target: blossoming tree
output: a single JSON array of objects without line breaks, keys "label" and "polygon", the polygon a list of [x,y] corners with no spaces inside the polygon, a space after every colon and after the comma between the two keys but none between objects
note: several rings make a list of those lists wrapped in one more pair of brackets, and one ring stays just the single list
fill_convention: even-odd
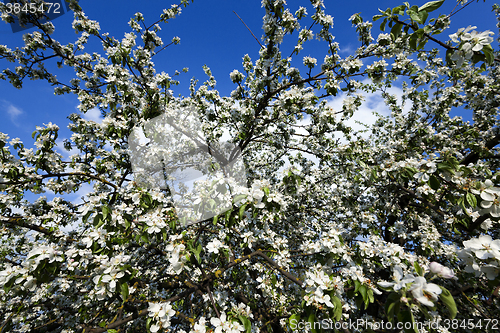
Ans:
[{"label": "blossoming tree", "polygon": [[[4,69],[0,77],[21,89],[25,78],[45,80],[55,86],[55,94],[77,94],[83,113],[97,106],[106,111],[102,125],[70,114],[72,136],[64,146],[79,151],[66,160],[55,150],[59,127],[49,123],[33,132],[36,149],[27,149],[21,141],[0,133],[0,332],[201,332],[286,332],[302,327],[317,333],[327,326],[351,333],[350,320],[364,319],[367,323],[388,322],[411,333],[420,329],[412,324],[427,321],[437,324],[426,331],[490,331],[499,317],[500,245],[498,223],[500,215],[499,130],[499,60],[491,45],[492,32],[477,32],[474,27],[447,32],[452,15],[434,15],[444,1],[432,1],[418,7],[406,3],[373,16],[383,32],[372,38],[372,23],[356,14],[350,18],[359,36],[360,47],[350,56],[342,58],[330,30],[334,19],[326,14],[321,0],[291,10],[283,0],[262,0],[265,13],[259,59],[244,56],[241,70],[231,71],[230,78],[236,87],[229,97],[220,96],[209,67],[204,69],[209,79],[199,87],[192,83],[190,97],[174,98],[168,89],[176,82],[164,72],[157,73],[151,59],[166,45],[158,35],[158,25],[178,15],[189,1],[184,0],[161,13],[160,20],[150,26],[139,12],[129,22],[131,29],[121,41],[101,32],[98,23],[88,18],[75,0],[69,1],[79,39],[65,46],[52,38],[53,23],[39,23],[42,13],[18,12],[20,22],[32,22],[38,29],[24,36],[25,47],[13,50],[0,45],[0,57],[19,64],[14,71]],[[196,110],[207,142],[219,142],[225,132],[241,153],[246,172],[246,186],[234,186],[229,210],[195,223],[181,223],[172,202],[172,190],[148,187],[136,182],[130,158],[129,135],[152,119],[183,107]],[[356,132],[345,123],[356,113],[367,93],[381,92],[391,116],[382,116],[364,132]],[[323,59],[303,57],[304,72],[291,65],[312,38],[323,40],[328,51]],[[51,58],[74,69],[77,76],[69,82],[60,82],[44,65]],[[69,201],[66,196],[88,183],[94,186],[81,205]],[[89,38],[100,39],[105,55],[84,51]],[[454,108],[472,110],[472,123],[449,115]],[[344,96],[343,107],[335,111],[327,102],[331,96]],[[402,99],[387,92],[398,81],[402,86]],[[297,39],[294,50],[286,50],[282,45],[284,38]],[[3,20],[12,20],[5,4],[0,2]],[[42,194],[47,191],[55,194],[51,201]],[[27,192],[39,199],[27,201]],[[456,9],[469,5],[461,0]]]}]

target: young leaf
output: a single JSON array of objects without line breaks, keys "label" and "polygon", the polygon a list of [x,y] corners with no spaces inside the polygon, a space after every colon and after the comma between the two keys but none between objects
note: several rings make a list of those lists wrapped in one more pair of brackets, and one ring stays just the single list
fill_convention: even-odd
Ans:
[{"label": "young leaf", "polygon": [[492,65],[494,61],[494,54],[491,45],[484,45],[482,49],[483,52],[486,59],[486,62],[489,64],[487,65]]},{"label": "young leaf", "polygon": [[475,208],[477,205],[477,200],[475,195],[469,192],[466,195],[466,199],[468,204],[473,208]]},{"label": "young leaf", "polygon": [[445,288],[441,286],[439,287],[442,289],[442,293],[439,296],[440,300],[444,303],[448,310],[450,314],[450,318],[453,319],[456,317],[458,310],[457,312],[457,307],[453,297],[449,291]]},{"label": "young leaf", "polygon": [[107,205],[103,205],[101,209],[102,209],[103,218],[106,219],[109,214],[110,216],[111,210]]},{"label": "young leaf", "polygon": [[429,186],[434,190],[435,190],[439,189],[440,185],[440,183],[438,179],[433,175],[431,175],[429,179]]},{"label": "young leaf", "polygon": [[423,276],[424,274],[423,270],[419,264],[415,260],[414,265],[415,270],[419,276]]},{"label": "young leaf", "polygon": [[300,314],[294,314],[290,316],[288,321],[289,323],[290,328],[294,331],[297,329],[297,325],[299,322],[301,318]]},{"label": "young leaf", "polygon": [[385,310],[387,318],[389,322],[393,323],[395,317],[399,311],[400,307],[400,299],[401,295],[398,293],[392,292],[388,297],[385,304]]},{"label": "young leaf", "polygon": [[125,302],[127,299],[129,295],[129,291],[127,283],[122,283],[120,287],[121,291],[121,294],[123,302]]},{"label": "young leaf", "polygon": [[444,2],[444,0],[440,0],[438,1],[431,1],[426,3],[420,7],[418,9],[419,13],[421,11],[425,11],[428,13],[433,11],[439,8]]},{"label": "young leaf", "polygon": [[251,333],[251,328],[252,328],[250,320],[247,317],[240,315],[238,317],[244,326],[246,333]]},{"label": "young leaf", "polygon": [[314,311],[311,311],[311,312],[308,317],[308,321],[310,325],[312,333],[317,333],[318,331],[314,328],[318,325],[315,325],[316,319],[316,315]]},{"label": "young leaf", "polygon": [[334,317],[336,321],[339,321],[341,319],[342,315],[342,305],[341,301],[338,297],[333,295],[335,293],[332,291],[331,299],[333,304],[334,304]]},{"label": "young leaf", "polygon": [[[407,310],[403,311],[402,311],[397,315],[399,322],[403,322],[403,328],[405,333],[411,333],[416,332],[414,333],[419,333],[419,331],[416,324],[415,323],[414,317],[411,311]],[[411,324],[406,324],[409,323]]]},{"label": "young leaf", "polygon": [[403,25],[400,23],[396,23],[392,28],[390,33],[393,40],[396,40],[399,36],[401,33]]},{"label": "young leaf", "polygon": [[245,212],[247,205],[246,204],[242,205],[239,209],[239,220],[241,221],[243,218],[243,216]]}]

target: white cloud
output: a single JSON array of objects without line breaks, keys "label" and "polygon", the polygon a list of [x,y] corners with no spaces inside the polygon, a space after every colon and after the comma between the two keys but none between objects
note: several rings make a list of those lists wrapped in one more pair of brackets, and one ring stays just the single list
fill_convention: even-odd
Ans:
[{"label": "white cloud", "polygon": [[[354,113],[352,117],[344,123],[356,132],[366,129],[365,124],[369,128],[376,122],[379,116],[373,113],[376,112],[383,116],[390,116],[391,112],[389,108],[386,104],[382,96],[382,92],[379,91],[374,93],[363,93],[364,99],[363,103]],[[347,94],[343,92],[328,101],[328,105],[336,111],[342,110],[344,100],[347,98]],[[311,124],[311,120],[308,115],[301,120],[297,122],[297,126],[302,126],[294,129],[297,134],[306,135],[308,134],[304,127]],[[402,105],[403,90],[399,87],[393,86],[386,90],[387,93],[396,96],[398,105]],[[318,165],[319,161],[318,157],[307,153],[301,152],[302,156],[306,157],[315,164]],[[291,167],[288,158],[283,158],[285,164],[278,171],[283,171]],[[411,103],[407,102],[403,107],[403,114],[407,113],[411,108]],[[340,138],[341,142],[347,142],[341,132],[336,132],[335,135]],[[362,133],[362,137],[367,138],[370,132]],[[296,156],[299,151],[293,151],[290,155]],[[370,83],[366,79],[363,84]]]},{"label": "white cloud", "polygon": [[69,159],[69,157],[75,154],[79,153],[79,151],[74,145],[70,151],[65,149],[64,144],[65,139],[63,138],[61,138],[56,140],[56,150],[62,155],[65,160]]},{"label": "white cloud", "polygon": [[[385,102],[381,90],[374,93],[362,93],[364,100],[362,104],[354,113],[352,117],[345,122],[346,125],[352,128],[356,132],[367,128],[362,124],[369,126],[370,127],[375,123],[379,116],[373,113],[375,112],[383,116],[390,116],[391,111]],[[336,111],[342,110],[343,102],[347,97],[346,93],[342,92],[342,93],[328,101],[328,105],[332,107]],[[396,96],[398,105],[402,106],[403,89],[393,86],[386,90],[387,93]],[[411,103],[407,101],[403,107],[403,114],[407,113],[411,108]],[[367,138],[370,133],[363,133],[362,137]],[[366,80],[362,83],[367,83],[370,81]]]},{"label": "white cloud", "polygon": [[93,108],[82,114],[82,117],[83,119],[93,121],[97,123],[101,123],[103,119],[101,116],[101,111],[96,107]]},{"label": "white cloud", "polygon": [[339,48],[339,52],[340,54],[344,54],[349,55],[354,54],[355,49],[349,44],[350,45],[343,46]]},{"label": "white cloud", "polygon": [[83,203],[83,202],[82,198],[87,196],[89,193],[93,192],[93,187],[92,183],[82,183],[80,186],[79,190],[75,192],[70,194],[72,197],[72,202],[76,205]]},{"label": "white cloud", "polygon": [[16,121],[19,116],[24,113],[23,111],[11,103],[5,100],[0,100],[2,103],[2,107],[4,110],[9,116],[9,117],[13,123],[17,126],[17,125]]},{"label": "white cloud", "polygon": [[[74,193],[66,194],[62,197],[72,202],[73,204],[78,205],[85,202],[81,199],[85,197],[90,193],[93,192],[93,184],[83,183],[80,186],[79,190]],[[77,230],[81,222],[81,216],[77,221],[71,223],[64,227],[60,227],[61,231],[66,233]]]}]

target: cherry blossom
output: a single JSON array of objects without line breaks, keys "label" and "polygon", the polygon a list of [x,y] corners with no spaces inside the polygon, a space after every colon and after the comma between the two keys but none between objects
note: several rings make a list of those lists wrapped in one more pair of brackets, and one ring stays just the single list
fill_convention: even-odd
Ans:
[{"label": "cherry blossom", "polygon": [[431,283],[427,283],[426,278],[419,276],[415,278],[410,290],[417,301],[429,307],[434,307],[434,302],[438,300],[438,296],[442,291],[438,285]]},{"label": "cherry blossom", "polygon": [[378,282],[378,285],[384,288],[391,288],[396,292],[403,288],[405,288],[408,283],[411,283],[415,281],[415,277],[411,274],[406,274],[405,276],[402,269],[399,265],[394,267],[394,271],[393,278],[394,282],[386,282],[382,281]]},{"label": "cherry blossom", "polygon": [[466,241],[462,242],[466,249],[470,249],[476,256],[479,259],[497,258],[500,259],[500,240],[493,240],[490,235],[485,235]]}]

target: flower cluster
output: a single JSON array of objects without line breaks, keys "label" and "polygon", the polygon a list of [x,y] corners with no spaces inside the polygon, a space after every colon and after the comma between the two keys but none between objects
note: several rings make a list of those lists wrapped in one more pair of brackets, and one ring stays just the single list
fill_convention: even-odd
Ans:
[{"label": "flower cluster", "polygon": [[325,269],[321,269],[318,265],[316,272],[307,272],[307,277],[305,281],[306,289],[305,288],[306,293],[304,299],[307,305],[313,305],[319,308],[325,306],[329,308],[334,308],[330,295],[341,295],[343,291],[343,284],[339,276],[331,276],[326,273]]},{"label": "flower cluster", "polygon": [[175,244],[171,243],[165,248],[169,253],[169,259],[170,265],[169,269],[177,274],[180,274],[184,268],[185,265],[189,258],[188,254],[186,253],[184,244]]},{"label": "flower cluster", "polygon": [[465,60],[470,60],[475,52],[481,51],[485,46],[489,46],[493,41],[493,38],[491,37],[494,33],[488,30],[483,32],[477,32],[476,30],[472,30],[478,28],[475,26],[469,26],[466,28],[460,28],[456,33],[449,35],[452,41],[459,44],[458,47],[459,50],[453,53],[452,60],[456,61],[458,67],[462,66]]},{"label": "flower cluster", "polygon": [[479,183],[477,188],[471,189],[471,192],[479,195],[482,200],[480,205],[483,209],[481,210],[481,214],[489,214],[493,217],[496,218],[500,217],[500,188],[495,186],[491,180],[487,179],[483,183]]},{"label": "flower cluster", "polygon": [[[417,276],[410,273],[405,274],[401,266],[395,266],[393,272],[393,282],[379,281],[378,285],[383,288],[402,294],[402,298],[406,296],[406,291],[410,291],[414,299],[420,303],[429,307],[434,307],[439,295],[442,293],[443,289],[436,284],[427,282],[427,280],[423,275]],[[428,267],[430,271],[437,276],[447,279],[453,278],[454,274],[452,270],[436,262],[432,262]]]},{"label": "flower cluster", "polygon": [[[475,275],[485,274],[488,279],[493,280],[500,274],[500,240],[493,240],[490,235],[484,235],[463,242],[464,249],[456,252],[458,256],[466,266],[465,267],[465,272],[475,273]],[[479,258],[481,265],[479,265],[477,261]]]},{"label": "flower cluster", "polygon": [[212,318],[211,317],[210,322],[215,328],[214,332],[217,333],[237,333],[245,331],[245,328],[238,322],[234,320],[230,320],[227,316],[225,312],[221,313],[219,318]]},{"label": "flower cluster", "polygon": [[110,258],[102,256],[98,259],[100,262],[100,270],[99,274],[95,275],[92,280],[94,284],[94,292],[96,299],[103,299],[113,294],[121,284],[120,279],[126,275],[130,275],[131,272],[128,271],[125,265],[130,260],[130,256],[124,255],[118,255],[113,258]]},{"label": "flower cluster", "polygon": [[308,56],[303,58],[303,62],[304,66],[305,66],[311,69],[315,67],[317,63],[317,59]]},{"label": "flower cluster", "polygon": [[154,322],[148,329],[153,333],[157,332],[161,329],[169,329],[171,322],[170,324],[171,317],[176,314],[169,302],[161,303],[151,303],[150,301],[148,309],[148,316],[153,318]]}]

